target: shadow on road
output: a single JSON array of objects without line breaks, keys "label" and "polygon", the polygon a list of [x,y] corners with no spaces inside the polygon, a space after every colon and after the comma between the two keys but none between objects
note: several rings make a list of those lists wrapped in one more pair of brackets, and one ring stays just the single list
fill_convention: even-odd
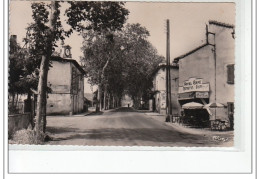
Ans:
[{"label": "shadow on road", "polygon": [[77,128],[71,128],[65,127],[67,128],[61,127],[48,127],[47,125],[47,132],[54,134],[59,134],[71,132],[75,132],[79,129]]},{"label": "shadow on road", "polygon": [[90,116],[99,115],[103,115],[104,112],[100,111],[98,112],[91,112],[90,114],[84,115],[86,116]]},{"label": "shadow on road", "polygon": [[[75,128],[69,128],[65,129],[59,128],[56,129],[48,127],[47,130],[48,132],[52,132],[56,134],[60,133],[67,132],[66,137],[54,137],[52,141],[68,141],[67,144],[69,144],[69,141],[80,139],[85,139],[86,141],[97,140],[104,141],[104,143],[113,143],[113,141],[122,141],[122,145],[126,144],[127,146],[127,141],[153,142],[156,146],[156,143],[163,143],[167,144],[172,145],[176,143],[184,143],[188,146],[202,146],[221,145],[221,142],[215,141],[210,140],[210,136],[206,136],[182,133],[176,131],[164,129],[160,129],[142,128],[134,129],[104,128],[100,129],[82,130],[75,131]],[[71,135],[67,133],[73,132]]]},{"label": "shadow on road", "polygon": [[122,108],[113,109],[109,112],[136,112],[138,111],[133,108],[129,107],[130,108],[126,107],[120,107]]}]

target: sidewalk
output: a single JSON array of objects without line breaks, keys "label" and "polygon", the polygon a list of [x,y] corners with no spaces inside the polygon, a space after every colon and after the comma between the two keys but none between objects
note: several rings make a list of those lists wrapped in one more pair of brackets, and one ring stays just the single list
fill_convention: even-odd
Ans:
[{"label": "sidewalk", "polygon": [[151,117],[156,120],[166,124],[167,125],[173,127],[174,129],[179,131],[188,133],[193,134],[203,135],[207,134],[214,135],[233,135],[234,131],[213,131],[209,129],[205,128],[191,128],[178,123],[165,122],[165,115],[160,114],[155,112],[147,112],[145,114]]}]

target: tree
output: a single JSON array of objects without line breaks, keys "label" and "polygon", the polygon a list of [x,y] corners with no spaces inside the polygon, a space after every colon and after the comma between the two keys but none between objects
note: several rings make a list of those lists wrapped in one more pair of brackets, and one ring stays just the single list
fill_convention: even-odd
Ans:
[{"label": "tree", "polygon": [[15,97],[17,98],[19,94],[27,94],[28,96],[28,100],[30,97],[30,93],[31,89],[35,89],[38,81],[38,73],[37,69],[33,60],[29,59],[29,54],[27,49],[20,46],[16,41],[16,36],[12,35],[10,38],[9,64],[9,68],[8,87],[9,87],[8,91],[10,95],[10,97],[12,101],[10,105],[9,106],[9,112],[14,113],[15,113],[16,106],[14,100],[15,102]]},{"label": "tree", "polygon": [[107,37],[96,33],[92,33],[84,34],[84,39],[85,39],[83,47],[84,54],[84,58],[82,58],[82,62],[84,62],[86,71],[90,82],[94,85],[98,85],[99,92],[99,96],[102,96],[101,92],[103,91],[104,100],[103,98],[104,107],[105,109],[107,104],[106,96],[116,97],[119,102],[123,94],[129,94],[135,102],[137,108],[141,98],[152,87],[152,73],[158,65],[163,61],[163,57],[159,56],[154,48],[147,39],[149,35],[147,29],[138,24],[128,24],[120,31],[116,31],[113,35],[113,40],[111,44],[107,39]]},{"label": "tree", "polygon": [[68,18],[67,23],[72,27],[66,32],[62,27],[60,19],[60,1],[51,1],[51,3],[32,3],[33,18],[34,22],[28,28],[31,32],[31,39],[36,56],[41,58],[40,72],[39,76],[37,105],[36,122],[35,128],[38,141],[40,140],[40,133],[45,131],[46,121],[46,102],[47,82],[48,68],[50,64],[50,58],[58,40],[63,40],[64,36],[68,36],[75,30],[81,33],[89,30],[93,30],[101,33],[105,31],[112,31],[116,29],[120,29],[125,21],[129,11],[123,7],[125,3],[117,2],[68,2],[71,6],[65,11]]},{"label": "tree", "polygon": [[125,54],[125,67],[124,67],[126,75],[125,80],[127,82],[125,85],[125,89],[127,92],[127,94],[131,96],[133,100],[135,108],[139,108],[140,100],[148,93],[152,86],[152,74],[155,69],[164,59],[163,57],[158,55],[156,50],[151,44],[148,40],[149,35],[149,31],[144,27],[139,24],[127,24],[122,33],[126,48],[128,49]]},{"label": "tree", "polygon": [[[85,40],[84,44],[82,48],[84,52],[84,56],[81,60],[86,70],[89,81],[92,85],[98,85],[98,98],[99,104],[97,108],[97,112],[102,106],[102,101],[101,97],[103,96],[103,109],[109,108],[107,106],[107,101],[106,97],[111,95],[111,99],[116,98],[118,99],[121,95],[123,91],[123,85],[121,77],[123,60],[122,59],[122,43],[119,41],[121,40],[116,33],[112,34],[101,34],[90,31],[88,34],[84,34],[84,38]],[[104,94],[101,93],[104,92]]]}]

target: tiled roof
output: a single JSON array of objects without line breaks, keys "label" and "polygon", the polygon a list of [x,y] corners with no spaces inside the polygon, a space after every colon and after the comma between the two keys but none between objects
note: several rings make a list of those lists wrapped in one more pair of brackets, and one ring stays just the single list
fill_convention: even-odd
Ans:
[{"label": "tiled roof", "polygon": [[211,24],[224,27],[228,28],[232,28],[233,30],[234,26],[234,25],[224,23],[212,20],[210,20],[209,22],[210,26]]}]

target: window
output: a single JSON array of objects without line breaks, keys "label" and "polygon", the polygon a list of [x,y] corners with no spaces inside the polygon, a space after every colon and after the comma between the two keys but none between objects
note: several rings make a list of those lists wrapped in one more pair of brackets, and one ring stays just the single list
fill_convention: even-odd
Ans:
[{"label": "window", "polygon": [[229,115],[233,115],[234,113],[234,103],[232,102],[227,102],[228,113]]},{"label": "window", "polygon": [[232,84],[234,84],[234,64],[230,65],[227,65],[227,83]]}]

